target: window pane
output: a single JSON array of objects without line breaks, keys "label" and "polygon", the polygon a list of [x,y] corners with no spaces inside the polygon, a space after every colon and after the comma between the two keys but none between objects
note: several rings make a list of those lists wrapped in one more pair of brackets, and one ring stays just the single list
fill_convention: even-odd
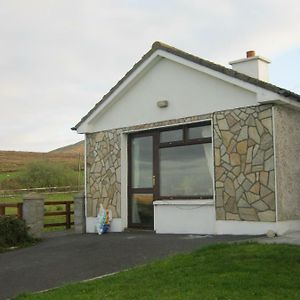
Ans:
[{"label": "window pane", "polygon": [[192,127],[188,128],[188,137],[189,139],[193,139],[202,138],[211,137],[211,125],[206,125],[208,126],[204,126]]},{"label": "window pane", "polygon": [[160,142],[162,143],[175,141],[179,141],[183,139],[183,130],[181,129],[175,129],[177,130],[172,130],[164,131],[160,133]]},{"label": "window pane", "polygon": [[201,144],[181,146],[160,149],[160,196],[200,196],[213,195],[213,190],[212,177],[213,171],[212,152],[211,143],[206,144]]},{"label": "window pane", "polygon": [[131,205],[131,219],[132,223],[137,224],[149,225],[149,226],[153,225],[153,195],[151,194],[132,194]]},{"label": "window pane", "polygon": [[152,187],[153,163],[153,146],[152,136],[147,136],[145,137],[137,137],[133,138],[132,143],[132,188],[147,188]]}]

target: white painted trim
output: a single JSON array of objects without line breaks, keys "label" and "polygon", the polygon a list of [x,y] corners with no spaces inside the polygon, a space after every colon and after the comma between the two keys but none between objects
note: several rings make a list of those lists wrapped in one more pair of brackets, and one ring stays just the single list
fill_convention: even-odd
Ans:
[{"label": "white painted trim", "polygon": [[[180,233],[191,234],[189,233],[198,234],[211,234],[222,235],[226,234],[235,235],[261,235],[266,234],[268,230],[272,230],[279,235],[283,235],[290,232],[300,231],[300,220],[293,220],[277,222],[261,222],[239,221],[228,221],[230,220],[222,221],[215,221],[215,228],[214,232],[202,232],[200,227],[197,233],[194,229],[192,232],[187,229],[189,228],[183,228],[181,232],[174,232],[171,230],[161,230],[155,227],[158,233],[169,233],[173,234]],[[120,218],[113,218],[111,225],[110,232],[120,232],[124,231],[123,222]],[[96,233],[96,229],[95,226],[97,219],[96,217],[88,217],[87,222],[86,233]]]},{"label": "white painted trim", "polygon": [[[120,218],[113,218],[110,225],[110,229],[109,232],[121,232],[125,229],[124,228],[122,224],[122,219]],[[97,217],[87,217],[86,220],[86,232],[89,233],[97,233],[96,228]]]},{"label": "white painted trim", "polygon": [[300,110],[300,102],[297,102],[293,100],[291,100],[286,97],[279,95],[274,92],[268,91],[266,90],[262,92],[258,94],[257,93],[257,98],[258,104],[266,104],[270,103],[282,105],[286,105],[291,108],[293,109]]},{"label": "white painted trim", "polygon": [[95,229],[96,219],[98,218],[94,217],[86,217],[86,233],[96,233],[96,227]]},{"label": "white painted trim", "polygon": [[278,235],[282,235],[291,232],[300,231],[300,220],[289,220],[287,221],[279,221],[277,224],[277,233]]},{"label": "white painted trim", "polygon": [[275,222],[263,222],[241,221],[231,221],[227,220],[225,221],[217,220],[216,223],[216,234],[220,235],[224,234],[243,235],[259,235],[266,234],[268,230],[272,230],[279,235],[282,235],[286,233],[300,230],[300,220],[294,220]]},{"label": "white painted trim", "polygon": [[123,223],[121,218],[113,218],[111,222],[109,232],[120,232],[124,231]]},{"label": "white painted trim", "polygon": [[243,221],[217,220],[215,224],[216,228],[216,234],[220,235],[224,234],[243,235],[259,235],[266,234],[268,230],[272,230],[276,232],[276,222],[257,222]]},{"label": "white painted trim", "polygon": [[275,190],[275,219],[277,223],[278,221],[278,195],[277,176],[277,167],[276,148],[276,135],[275,116],[275,109],[273,105],[272,110],[272,121],[273,139],[273,144],[274,162],[274,176],[275,184],[274,182]]},{"label": "white painted trim", "polygon": [[84,186],[85,204],[85,216],[87,216],[87,136],[85,133],[84,138],[85,136],[84,141]]},{"label": "white painted trim", "polygon": [[120,198],[121,204],[121,213],[122,225],[123,229],[128,227],[128,150],[127,152],[128,148],[127,146],[128,142],[128,135],[123,133],[122,133],[120,137],[121,139],[121,200]]},{"label": "white painted trim", "polygon": [[233,64],[246,62],[254,60],[261,60],[267,63],[271,63],[271,60],[262,56],[252,56],[254,57],[250,57],[239,59],[232,61],[229,62],[230,65]]},{"label": "white painted trim", "polygon": [[293,109],[295,109],[300,110],[300,102],[297,102],[293,100],[291,100],[285,97],[280,96],[278,101],[282,104],[285,104]]},{"label": "white painted trim", "polygon": [[190,199],[186,200],[157,200],[153,202],[154,207],[155,206],[162,205],[173,205],[178,206],[176,205],[185,206],[196,206],[194,205],[201,206],[209,206],[214,205],[214,200],[212,199],[202,199],[204,200],[196,199]]},{"label": "white painted trim", "polygon": [[212,156],[213,170],[213,174],[212,178],[213,182],[213,192],[214,210],[214,220],[216,220],[216,204],[215,206],[216,200],[216,188],[215,181],[216,183],[215,172],[216,167],[215,165],[214,148],[214,142],[215,138],[214,133],[214,114],[212,114],[211,121],[211,129],[212,143],[211,141],[212,149]]}]

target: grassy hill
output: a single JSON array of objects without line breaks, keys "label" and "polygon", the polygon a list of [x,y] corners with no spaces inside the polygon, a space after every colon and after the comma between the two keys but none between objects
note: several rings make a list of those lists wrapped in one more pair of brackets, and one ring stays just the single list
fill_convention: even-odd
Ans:
[{"label": "grassy hill", "polygon": [[[63,163],[73,168],[78,168],[79,160],[80,160],[81,165],[83,164],[84,146],[83,140],[75,144],[56,149],[51,151],[47,153],[41,152],[34,152],[12,151],[0,151],[0,172],[13,172],[18,171],[24,168],[24,166],[33,161],[49,161],[59,163]],[[78,157],[80,153],[80,158]]]},{"label": "grassy hill", "polygon": [[48,154],[74,154],[78,155],[79,153],[83,155],[84,153],[84,141],[80,141],[80,142],[70,145],[69,145],[62,147],[56,149],[49,152]]}]

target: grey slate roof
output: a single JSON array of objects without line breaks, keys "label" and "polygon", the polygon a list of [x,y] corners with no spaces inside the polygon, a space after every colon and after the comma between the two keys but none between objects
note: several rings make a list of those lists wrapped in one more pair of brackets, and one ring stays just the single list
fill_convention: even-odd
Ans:
[{"label": "grey slate roof", "polygon": [[159,49],[177,56],[192,62],[203,66],[224,74],[243,81],[257,86],[278,94],[285,97],[300,103],[300,95],[288,90],[274,85],[257,79],[246,75],[225,67],[203,59],[185,52],[169,45],[157,41],[153,43],[153,44],[151,49],[135,64],[115,86],[111,88],[109,92],[103,96],[101,100],[82,118],[80,122],[73,127],[72,130],[76,130],[102,103],[134,72],[134,71],[157,50]]}]

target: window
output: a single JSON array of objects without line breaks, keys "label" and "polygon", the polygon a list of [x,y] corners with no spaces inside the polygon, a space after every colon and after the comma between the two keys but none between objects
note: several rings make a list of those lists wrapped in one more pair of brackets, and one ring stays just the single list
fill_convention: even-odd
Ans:
[{"label": "window", "polygon": [[152,137],[145,136],[147,137],[137,137],[133,138],[132,143],[132,155],[135,159],[132,160],[132,167],[133,171],[132,182],[132,187],[135,188],[148,187],[152,187],[152,175],[153,171],[152,166],[153,155],[152,144]]},{"label": "window", "polygon": [[160,132],[160,141],[161,143],[168,142],[179,141],[183,139],[183,129],[176,129],[174,130],[168,130]]},{"label": "window", "polygon": [[171,129],[160,131],[160,140],[158,148],[159,154],[157,175],[159,178],[159,184],[157,192],[159,199],[182,199],[187,198],[191,199],[212,198],[213,192],[213,186],[212,182],[213,172],[212,149],[211,144],[211,126],[209,121],[194,125],[187,125]]},{"label": "window", "polygon": [[129,136],[128,151],[129,174],[128,179],[128,213],[130,226],[153,228],[153,200],[184,199],[207,199],[213,197],[213,168],[211,139],[211,126],[210,122],[201,122],[201,123],[185,125],[136,133]]}]

